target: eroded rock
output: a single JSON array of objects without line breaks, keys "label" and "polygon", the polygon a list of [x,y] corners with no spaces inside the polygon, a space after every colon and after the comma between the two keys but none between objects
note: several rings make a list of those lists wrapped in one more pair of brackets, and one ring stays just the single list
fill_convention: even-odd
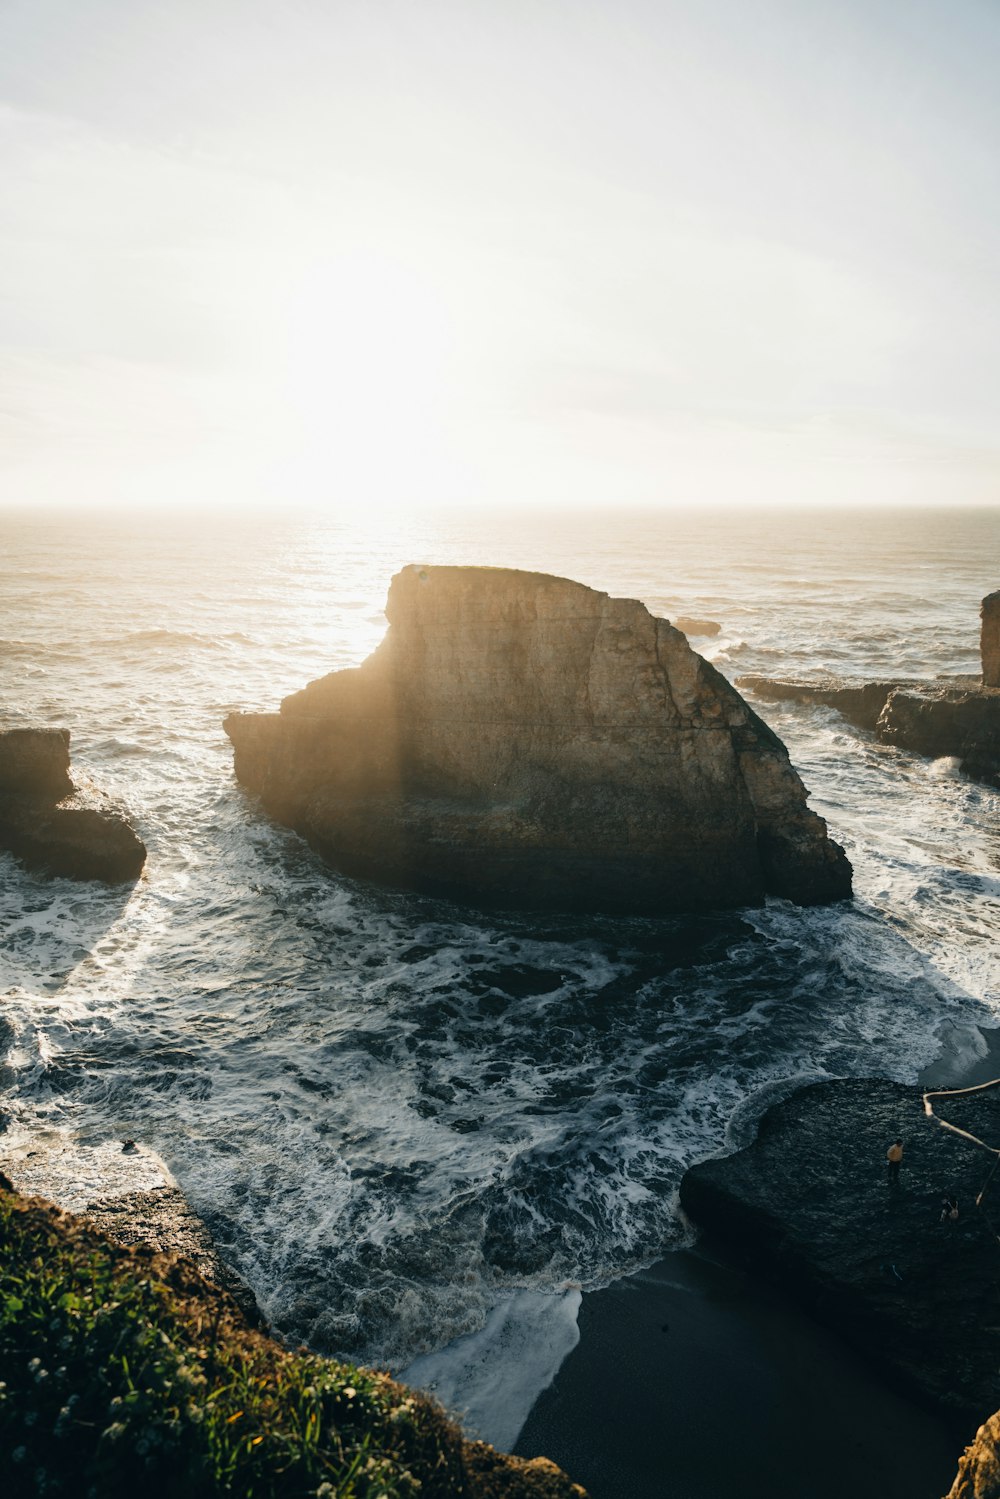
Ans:
[{"label": "eroded rock", "polygon": [[26,1146],[0,1152],[0,1165],[12,1189],[23,1195],[45,1198],[66,1211],[77,1213],[101,1230],[112,1242],[127,1247],[145,1246],[156,1252],[180,1255],[190,1261],[204,1278],[226,1290],[254,1326],[262,1321],[254,1294],[238,1274],[221,1257],[207,1224],[193,1211],[161,1159],[149,1148],[131,1141],[125,1150],[119,1141],[89,1146],[73,1138],[55,1135]]},{"label": "eroded rock", "polygon": [[957,1475],[946,1499],[1000,1499],[1000,1411],[991,1416],[978,1430],[972,1443],[967,1447],[960,1460]]},{"label": "eroded rock", "polygon": [[850,863],[806,804],[806,793],[781,743],[720,674],[689,647],[682,633],[634,600],[616,599],[566,579],[505,569],[408,566],[393,579],[386,612],[391,626],[382,644],[361,667],[330,674],[285,699],[278,714],[232,714],[224,725],[234,745],[236,775],[278,820],[296,828],[344,872],[465,899],[516,907],[653,913],[758,903],[768,891],[808,905],[849,895]]},{"label": "eroded rock", "polygon": [[795,700],[827,705],[839,710],[848,721],[875,733],[878,740],[921,755],[959,759],[965,773],[988,784],[1000,787],[1000,591],[982,599],[981,677],[963,676],[934,679],[886,679],[863,682],[827,677],[814,680],[785,680],[750,674],[737,678],[737,686],[772,701]]},{"label": "eroded rock", "polygon": [[13,729],[0,732],[0,846],[18,856],[29,868],[77,879],[95,879],[114,884],[138,879],[146,858],[146,848],[121,810],[91,783],[75,787],[69,772],[69,731]]}]

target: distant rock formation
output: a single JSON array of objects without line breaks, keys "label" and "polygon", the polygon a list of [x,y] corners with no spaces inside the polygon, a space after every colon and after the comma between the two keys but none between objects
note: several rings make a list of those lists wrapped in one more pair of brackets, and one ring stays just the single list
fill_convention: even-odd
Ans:
[{"label": "distant rock formation", "polygon": [[712,637],[720,634],[721,626],[718,622],[680,617],[672,621],[675,627],[687,636],[702,637]]},{"label": "distant rock formation", "polygon": [[[767,1111],[753,1143],[732,1156],[702,1162],[685,1173],[681,1187],[681,1205],[698,1226],[725,1240],[734,1253],[774,1279],[910,1391],[932,1401],[968,1433],[1000,1404],[1000,1361],[997,1354],[996,1283],[1000,1252],[987,1218],[976,1210],[975,1200],[990,1170],[991,1156],[925,1115],[920,1088],[879,1079],[853,1079],[809,1085]],[[995,1145],[1000,1145],[1000,1096],[993,1090],[935,1100],[936,1115]],[[905,1151],[897,1183],[887,1179],[886,1149],[899,1136]],[[957,1198],[959,1220],[941,1221],[943,1195]]]},{"label": "distant rock formation", "polygon": [[0,847],[17,855],[29,868],[78,879],[119,883],[139,878],[147,851],[127,819],[94,786],[75,787],[69,775],[69,730],[12,729],[0,732]]},{"label": "distant rock formation", "polygon": [[1000,591],[996,591],[984,598],[981,607],[981,646],[982,680],[983,686],[987,688],[1000,688]]},{"label": "distant rock formation", "polygon": [[747,674],[736,679],[739,687],[765,699],[812,702],[835,707],[848,721],[873,732],[879,740],[931,758],[954,757],[961,760],[963,772],[990,785],[1000,786],[1000,591],[982,600],[982,677],[962,676],[932,680],[886,679],[858,683],[835,677],[812,680],[786,680]]},{"label": "distant rock formation", "polygon": [[285,699],[278,714],[231,714],[224,726],[234,745],[236,776],[277,820],[296,828],[344,872],[476,902],[522,908],[651,913],[754,904],[771,892],[808,905],[850,895],[851,866],[819,817],[807,808],[805,791],[781,743],[718,672],[691,650],[681,632],[634,601],[614,598],[563,578],[506,569],[408,566],[392,580],[386,612],[391,625],[383,643],[361,667],[332,673]]}]

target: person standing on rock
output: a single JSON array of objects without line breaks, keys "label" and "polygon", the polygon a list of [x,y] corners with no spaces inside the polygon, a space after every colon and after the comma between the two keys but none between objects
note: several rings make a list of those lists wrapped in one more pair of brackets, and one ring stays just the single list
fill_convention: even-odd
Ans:
[{"label": "person standing on rock", "polygon": [[902,1139],[896,1139],[888,1148],[886,1155],[889,1182],[898,1181],[901,1163],[903,1158],[903,1143]]}]

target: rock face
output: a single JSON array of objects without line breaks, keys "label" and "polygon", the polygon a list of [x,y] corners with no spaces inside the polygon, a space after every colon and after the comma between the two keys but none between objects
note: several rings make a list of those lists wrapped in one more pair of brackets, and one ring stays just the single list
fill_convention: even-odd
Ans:
[{"label": "rock face", "polygon": [[0,847],[14,853],[29,867],[57,875],[117,883],[136,880],[142,871],[147,851],[128,821],[94,786],[75,788],[69,773],[69,732],[65,730],[15,730],[0,731]]},{"label": "rock face", "polygon": [[848,896],[851,866],[806,803],[806,793],[779,740],[669,623],[652,617],[642,605],[546,575],[500,569],[408,566],[392,581],[386,613],[391,625],[384,642],[361,667],[330,674],[284,700],[279,714],[232,714],[224,725],[234,745],[236,775],[278,820],[296,828],[345,872],[450,896],[515,907],[655,913],[756,903],[769,891],[808,904]]},{"label": "rock face", "polygon": [[[755,1143],[731,1157],[703,1162],[687,1172],[681,1186],[681,1205],[698,1225],[724,1238],[732,1250],[772,1276],[910,1390],[951,1414],[966,1434],[1000,1403],[1000,1247],[974,1201],[990,1170],[992,1157],[925,1115],[920,1089],[882,1080],[846,1080],[808,1086],[764,1114]],[[989,1143],[1000,1146],[1000,1088],[936,1100],[935,1113]],[[904,1139],[904,1157],[897,1184],[888,1180],[885,1152],[896,1136]],[[961,1210],[958,1222],[940,1222],[942,1195],[954,1194]],[[991,1192],[985,1205],[992,1218],[1000,1203]]]},{"label": "rock face", "polygon": [[960,1459],[958,1473],[946,1499],[1000,1499],[1000,1412],[993,1414],[978,1430],[974,1440]]},{"label": "rock face", "polygon": [[981,654],[983,687],[1000,688],[1000,590],[985,597],[982,602],[981,611]]}]

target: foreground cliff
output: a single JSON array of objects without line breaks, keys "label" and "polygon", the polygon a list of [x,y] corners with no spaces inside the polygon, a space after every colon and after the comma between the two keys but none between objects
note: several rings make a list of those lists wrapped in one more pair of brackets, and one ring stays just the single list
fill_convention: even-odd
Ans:
[{"label": "foreground cliff", "polygon": [[[958,1430],[969,1434],[1000,1402],[1000,1248],[989,1223],[1000,1203],[989,1195],[984,1216],[974,1205],[995,1158],[939,1124],[939,1117],[1000,1148],[1000,1088],[932,1100],[937,1118],[925,1115],[921,1090],[881,1079],[815,1083],[767,1111],[752,1145],[728,1158],[706,1161],[685,1173],[680,1202],[696,1224],[724,1239],[733,1251],[776,1279],[901,1384],[953,1417]],[[886,1148],[897,1136],[904,1140],[904,1159],[897,1182],[887,1178]],[[941,1221],[943,1196],[957,1198],[959,1219]]]},{"label": "foreground cliff", "polygon": [[159,1156],[143,1144],[131,1140],[88,1143],[58,1130],[40,1136],[35,1132],[28,1143],[15,1147],[6,1133],[0,1136],[0,1171],[17,1193],[46,1199],[62,1209],[82,1215],[89,1224],[101,1230],[113,1243],[128,1247],[143,1245],[157,1252],[184,1256],[205,1279],[227,1290],[252,1325],[259,1325],[262,1317],[251,1289],[222,1257],[207,1225],[192,1209]]},{"label": "foreground cliff", "polygon": [[508,1457],[481,1443],[469,1442],[434,1402],[375,1372],[289,1350],[250,1327],[229,1295],[207,1281],[183,1258],[113,1244],[91,1225],[35,1198],[17,1197],[0,1178],[0,1446],[4,1498],[142,1495],[147,1499],[379,1499],[587,1499],[553,1463]]},{"label": "foreground cliff", "polygon": [[342,871],[411,888],[515,907],[652,913],[757,903],[769,892],[806,904],[848,896],[851,866],[815,813],[781,743],[719,674],[689,647],[683,634],[633,600],[616,599],[568,580],[506,569],[409,566],[393,579],[386,611],[391,626],[381,646],[360,668],[333,673],[284,700],[279,714],[232,714],[224,725],[235,747],[235,773],[273,816],[304,834]]},{"label": "foreground cliff", "polygon": [[93,785],[76,787],[70,777],[69,731],[13,729],[0,732],[0,848],[14,853],[27,867],[59,876],[117,884],[136,880],[142,872],[147,850],[124,814]]}]

